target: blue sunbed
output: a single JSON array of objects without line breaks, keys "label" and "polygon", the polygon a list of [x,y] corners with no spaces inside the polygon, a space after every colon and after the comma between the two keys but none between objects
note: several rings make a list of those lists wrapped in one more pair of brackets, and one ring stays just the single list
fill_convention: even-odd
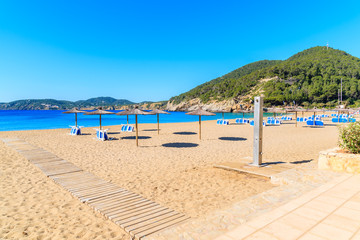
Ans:
[{"label": "blue sunbed", "polygon": [[96,132],[97,130],[96,134],[97,138],[98,139],[102,141],[109,140],[107,132],[107,128],[106,130],[101,130],[97,129]]},{"label": "blue sunbed", "polygon": [[309,126],[315,126],[313,125],[318,126],[324,126],[324,123],[322,121],[316,120],[315,119],[315,123],[313,120],[309,120],[305,123]]},{"label": "blue sunbed", "polygon": [[70,135],[81,135],[81,127],[79,126],[71,126],[70,125],[71,129]]}]

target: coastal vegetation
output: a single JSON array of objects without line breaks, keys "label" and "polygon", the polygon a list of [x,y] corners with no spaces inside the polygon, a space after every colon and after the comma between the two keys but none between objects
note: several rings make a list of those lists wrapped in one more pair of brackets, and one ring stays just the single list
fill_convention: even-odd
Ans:
[{"label": "coastal vegetation", "polygon": [[349,151],[349,152],[357,154],[360,153],[360,122],[350,123],[349,125],[340,127],[339,136],[339,146],[345,150]]},{"label": "coastal vegetation", "polygon": [[283,61],[269,61],[265,60],[246,65],[223,76],[203,84],[185,93],[179,95],[169,100],[175,104],[195,98],[199,98],[204,104],[212,100],[219,101],[227,99],[240,99],[246,96],[250,99],[253,98],[254,93],[262,93],[265,97],[264,101],[266,105],[302,105],[306,107],[312,106],[323,107],[331,107],[337,105],[341,81],[343,84],[342,97],[346,104],[351,105],[360,106],[360,88],[359,84],[360,76],[360,59],[349,54],[343,51],[325,47],[314,47],[298,53]]}]

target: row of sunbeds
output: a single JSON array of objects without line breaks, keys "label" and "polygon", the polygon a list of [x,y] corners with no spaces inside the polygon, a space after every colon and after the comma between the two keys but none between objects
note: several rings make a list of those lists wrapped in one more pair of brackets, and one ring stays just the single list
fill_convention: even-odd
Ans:
[{"label": "row of sunbeds", "polygon": [[[96,131],[96,138],[103,141],[108,140],[109,140],[108,133],[106,132],[110,129],[99,130],[101,129],[95,129]],[[82,126],[70,126],[71,128],[70,135],[81,135],[81,130]],[[120,131],[123,132],[134,132],[134,126],[130,125],[121,125],[121,127]]]}]

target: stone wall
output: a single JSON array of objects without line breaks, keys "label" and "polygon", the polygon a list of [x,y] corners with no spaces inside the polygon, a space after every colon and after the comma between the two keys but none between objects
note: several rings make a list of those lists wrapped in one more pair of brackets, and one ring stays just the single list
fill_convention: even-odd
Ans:
[{"label": "stone wall", "polygon": [[318,165],[319,169],[326,169],[335,171],[340,172],[345,172],[349,173],[358,174],[360,173],[360,154],[356,154],[344,153],[339,152],[340,148],[333,148],[335,149],[330,149],[325,151],[321,151],[319,154],[319,158]]}]

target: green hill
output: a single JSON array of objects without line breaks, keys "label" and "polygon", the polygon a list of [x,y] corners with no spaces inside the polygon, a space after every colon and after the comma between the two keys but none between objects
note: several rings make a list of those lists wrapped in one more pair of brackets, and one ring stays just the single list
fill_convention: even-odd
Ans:
[{"label": "green hill", "polygon": [[325,105],[332,106],[337,104],[338,96],[338,91],[340,88],[341,77],[343,80],[343,99],[349,104],[355,104],[360,105],[360,88],[359,84],[360,76],[360,59],[342,51],[324,47],[314,47],[296,54],[284,61],[260,61],[246,65],[226,75],[203,84],[185,93],[170,99],[173,103],[177,103],[193,99],[198,98],[204,103],[213,100],[253,98],[253,95],[261,93],[265,95],[265,103],[268,105],[281,105],[284,103],[291,103],[295,101],[296,104],[324,106]]},{"label": "green hill", "polygon": [[100,97],[96,98],[92,98],[87,100],[81,100],[74,102],[62,100],[48,99],[34,99],[20,100],[14,101],[7,103],[0,103],[0,109],[9,110],[32,110],[55,109],[69,109],[75,107],[83,108],[84,107],[99,107],[97,106],[111,107],[134,104],[133,102],[123,99],[117,99],[109,97]]},{"label": "green hill", "polygon": [[25,100],[21,100],[13,101],[8,103],[4,103],[0,104],[0,109],[19,110],[33,110],[52,109],[68,109],[76,106],[75,105],[74,103],[70,101],[61,100],[49,99],[27,99]]},{"label": "green hill", "polygon": [[[196,87],[185,93],[179,95],[170,99],[173,103],[178,103],[185,100],[189,100],[198,97],[204,102],[207,102],[211,98],[216,98],[221,100],[227,98],[236,97],[240,93],[244,92],[244,88],[245,89],[256,84],[255,82],[239,81],[242,77],[257,71],[277,64],[281,62],[280,60],[264,60],[252,63],[251,63],[237,69],[221,77],[212,80]],[[237,89],[230,89],[234,87]]]},{"label": "green hill", "polygon": [[109,97],[98,97],[96,98],[91,98],[87,100],[80,100],[75,102],[75,104],[79,107],[84,107],[103,106],[117,106],[133,104],[135,103],[125,99],[117,99]]}]

